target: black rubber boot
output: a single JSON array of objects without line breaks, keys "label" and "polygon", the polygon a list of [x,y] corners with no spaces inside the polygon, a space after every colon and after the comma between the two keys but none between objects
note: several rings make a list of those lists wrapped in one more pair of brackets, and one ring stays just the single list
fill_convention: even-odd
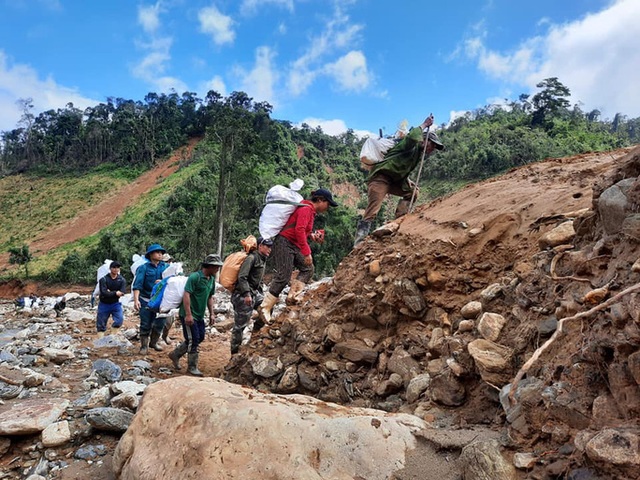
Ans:
[{"label": "black rubber boot", "polygon": [[140,338],[141,342],[141,346],[139,352],[140,354],[145,355],[148,353],[149,344],[150,340],[149,341],[149,336],[141,336]]},{"label": "black rubber boot", "polygon": [[202,372],[197,368],[199,354],[197,353],[189,353],[188,356],[188,373],[194,376],[202,377],[204,376]]},{"label": "black rubber boot", "polygon": [[359,220],[357,225],[357,229],[354,243],[354,247],[355,247],[364,240],[369,233],[372,221]]},{"label": "black rubber boot", "polygon": [[164,350],[162,346],[157,343],[159,341],[161,334],[162,333],[155,330],[152,330],[151,332],[149,344],[150,347],[157,351],[162,351]]},{"label": "black rubber boot", "polygon": [[187,353],[187,342],[182,342],[168,355],[171,360],[176,371],[180,371],[181,369],[179,362],[180,358]]}]

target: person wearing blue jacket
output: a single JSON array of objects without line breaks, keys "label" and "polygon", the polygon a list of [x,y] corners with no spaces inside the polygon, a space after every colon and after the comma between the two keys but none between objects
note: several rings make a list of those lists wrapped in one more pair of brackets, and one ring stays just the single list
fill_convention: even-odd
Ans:
[{"label": "person wearing blue jacket", "polygon": [[162,346],[158,345],[158,341],[163,333],[165,318],[156,316],[156,313],[147,308],[154,285],[162,280],[162,273],[169,265],[161,260],[166,251],[163,247],[158,244],[153,244],[149,246],[145,255],[148,261],[138,267],[132,287],[134,305],[134,309],[139,312],[140,318],[140,337],[141,343],[140,354],[147,355],[149,346],[158,351],[163,351]]}]

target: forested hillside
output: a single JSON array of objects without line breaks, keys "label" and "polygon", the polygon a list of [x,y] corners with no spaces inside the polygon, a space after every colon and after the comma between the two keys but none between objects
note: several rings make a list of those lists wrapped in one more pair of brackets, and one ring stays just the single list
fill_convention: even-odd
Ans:
[{"label": "forested hillside", "polygon": [[[107,257],[129,261],[133,253],[140,253],[149,242],[160,242],[176,257],[194,267],[205,252],[222,251],[224,255],[236,249],[240,238],[257,231],[257,223],[265,192],[274,184],[286,184],[298,177],[305,180],[304,194],[319,186],[334,189],[342,206],[319,219],[317,227],[327,229],[327,242],[320,248],[313,246],[317,275],[330,274],[351,248],[358,207],[364,206],[366,174],[358,169],[358,155],[362,142],[351,130],[335,137],[304,125],[298,129],[289,122],[273,119],[269,103],[255,102],[242,91],[224,97],[211,90],[204,100],[192,93],[148,94],[143,102],[116,98],[82,111],[69,104],[66,108],[34,114],[29,100],[23,100],[23,116],[16,129],[0,134],[0,176],[22,175],[28,178],[84,177],[99,172],[118,172],[118,178],[131,181],[192,138],[201,139],[190,157],[180,160],[181,183],[161,194],[152,207],[107,228],[78,248],[67,248],[61,262],[39,276],[55,282],[94,282],[95,268]],[[588,151],[604,151],[640,142],[640,119],[628,119],[622,114],[601,121],[599,111],[583,112],[579,105],[569,105],[569,90],[556,78],[548,78],[539,84],[540,91],[531,97],[525,95],[502,106],[485,106],[438,129],[446,150],[426,160],[421,180],[423,202],[470,182],[492,176],[513,167],[550,157],[560,157]],[[29,263],[29,237],[9,245],[14,263]],[[382,209],[380,221],[384,219],[390,209]],[[415,125],[423,119],[410,119]]]}]

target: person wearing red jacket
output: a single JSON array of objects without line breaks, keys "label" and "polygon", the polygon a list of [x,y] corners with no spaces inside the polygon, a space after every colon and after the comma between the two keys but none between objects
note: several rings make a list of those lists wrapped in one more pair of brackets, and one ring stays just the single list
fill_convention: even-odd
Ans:
[{"label": "person wearing red jacket", "polygon": [[281,231],[275,238],[272,251],[270,257],[274,260],[276,272],[260,308],[260,312],[266,324],[271,323],[271,312],[278,299],[279,295],[289,282],[294,269],[297,268],[299,272],[296,279],[292,282],[288,298],[293,299],[303,288],[313,275],[314,269],[308,238],[313,235],[313,225],[316,214],[326,212],[329,208],[338,206],[329,190],[321,188],[311,192],[310,200],[303,200],[291,216]]}]

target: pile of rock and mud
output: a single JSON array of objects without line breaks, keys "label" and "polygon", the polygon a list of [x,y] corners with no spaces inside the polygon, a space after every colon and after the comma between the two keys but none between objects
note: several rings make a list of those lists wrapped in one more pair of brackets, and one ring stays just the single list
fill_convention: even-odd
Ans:
[{"label": "pile of rock and mud", "polygon": [[640,286],[640,147],[604,155],[592,154],[528,165],[497,178],[465,188],[373,233],[343,261],[333,278],[307,291],[300,305],[291,305],[226,368],[226,380],[277,393],[301,393],[345,405],[414,414],[435,427],[453,429],[482,424],[502,432],[503,453],[518,468],[518,476],[530,478],[635,478],[640,467]]}]

